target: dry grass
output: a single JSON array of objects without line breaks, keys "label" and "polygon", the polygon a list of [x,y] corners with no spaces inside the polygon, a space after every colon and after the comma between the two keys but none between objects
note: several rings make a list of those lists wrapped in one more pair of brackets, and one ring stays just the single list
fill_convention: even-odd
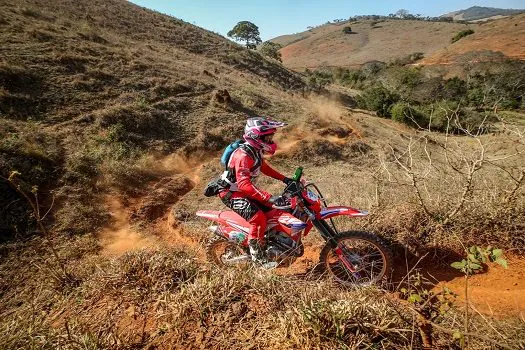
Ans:
[{"label": "dry grass", "polygon": [[[484,53],[499,53],[502,57],[522,59],[525,57],[520,43],[525,36],[524,29],[525,15],[522,14],[480,24],[468,24],[402,20],[391,20],[381,21],[379,26],[370,26],[374,22],[365,20],[350,23],[354,34],[343,34],[341,24],[327,24],[301,33],[276,38],[271,40],[285,46],[281,51],[284,65],[295,70],[313,69],[325,66],[334,67],[355,67],[371,61],[391,62],[416,52],[422,52],[425,58],[417,64],[432,65],[447,65],[465,62],[475,63],[494,60],[494,55],[484,57]],[[466,29],[474,29],[475,35],[450,45],[450,40],[459,32]]]},{"label": "dry grass", "polygon": [[522,46],[519,42],[525,40],[525,15],[521,14],[509,18],[505,18],[481,24],[475,31],[473,35],[449,46],[445,49],[438,50],[420,62],[422,64],[445,64],[458,63],[462,60],[468,60],[468,53],[475,52],[479,54],[478,56],[471,56],[470,61],[473,62],[486,60],[487,62],[495,59],[491,57],[483,57],[483,53],[489,52],[498,53],[502,53],[507,57],[519,59],[525,59],[525,53]]},{"label": "dry grass", "polygon": [[[300,78],[281,66],[209,32],[173,18],[140,8],[130,3],[100,1],[88,4],[74,1],[43,2],[39,1],[3,2],[2,46],[8,52],[0,63],[0,112],[6,126],[1,128],[2,142],[0,160],[4,177],[12,170],[20,170],[23,179],[32,184],[51,182],[57,196],[54,212],[57,230],[72,233],[85,233],[100,227],[107,218],[100,205],[104,192],[116,189],[134,196],[142,195],[146,185],[161,178],[162,174],[149,171],[144,160],[150,157],[159,158],[180,150],[188,154],[200,151],[213,152],[220,150],[241,127],[247,115],[281,112],[290,114],[295,108],[284,99],[292,92],[304,86]],[[233,106],[217,106],[211,103],[213,92],[216,88],[229,89],[233,96]],[[2,224],[9,237],[17,234],[8,222]],[[11,196],[1,202],[4,207],[12,202]],[[21,208],[19,223],[27,220]],[[37,130],[35,136],[23,137],[32,130]],[[245,88],[250,90],[249,94],[240,94]]]},{"label": "dry grass", "polygon": [[[192,256],[180,251],[162,250],[155,252],[138,251],[107,262],[100,258],[84,260],[82,268],[75,273],[82,278],[82,283],[75,287],[58,291],[42,277],[30,284],[34,287],[24,289],[12,282],[3,290],[5,303],[2,312],[0,343],[4,349],[27,348],[133,348],[137,347],[180,348],[228,348],[239,349],[252,346],[275,349],[304,348],[308,349],[349,348],[368,346],[379,346],[387,348],[421,348],[420,338],[410,306],[397,301],[390,295],[376,288],[345,290],[324,281],[312,281],[291,277],[279,277],[263,271],[250,269],[227,271],[199,268]],[[523,342],[519,324],[503,321],[486,322],[483,318],[473,317],[473,330],[505,344]],[[447,329],[456,329],[461,321],[461,314],[451,309],[447,315],[433,321]],[[455,346],[451,336],[436,329],[434,335],[436,347]],[[476,347],[488,345],[477,339],[472,339],[471,346]],[[26,301],[25,296],[32,296],[31,301]]]}]

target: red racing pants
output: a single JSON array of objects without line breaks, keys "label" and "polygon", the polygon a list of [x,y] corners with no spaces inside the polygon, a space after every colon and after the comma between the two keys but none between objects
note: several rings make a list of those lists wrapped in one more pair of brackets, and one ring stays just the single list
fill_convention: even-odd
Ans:
[{"label": "red racing pants", "polygon": [[248,222],[250,226],[250,232],[249,230],[248,240],[257,239],[261,246],[265,246],[264,235],[266,229],[267,221],[265,212],[266,212],[272,209],[265,206],[259,202],[245,197],[241,192],[233,192],[230,198],[226,199],[225,197],[221,198],[224,204],[238,214]]}]

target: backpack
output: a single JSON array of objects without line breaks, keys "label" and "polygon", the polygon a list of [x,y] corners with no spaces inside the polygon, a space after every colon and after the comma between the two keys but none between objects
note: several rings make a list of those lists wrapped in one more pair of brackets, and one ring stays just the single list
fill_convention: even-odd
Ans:
[{"label": "backpack", "polygon": [[[204,195],[208,197],[216,196],[218,193],[224,189],[229,188],[229,184],[227,183],[219,176],[209,182],[205,188]],[[224,167],[227,171],[228,164],[232,154],[241,144],[242,140],[236,140],[226,147],[221,157],[220,162]]]},{"label": "backpack", "polygon": [[242,141],[241,140],[237,140],[227,146],[222,155],[220,160],[221,164],[222,165],[227,169],[228,164],[232,154],[240,146]]},{"label": "backpack", "polygon": [[[225,172],[216,178],[210,181],[205,188],[204,195],[208,197],[216,196],[221,190],[229,189],[231,182],[235,181],[235,176],[232,172],[233,169],[229,169],[228,166],[229,161],[233,153],[236,149],[244,147],[245,144],[240,140],[237,140],[232,143],[226,147],[221,158],[221,165],[224,165]],[[256,162],[253,168],[259,167],[262,160],[253,153],[253,151],[248,148],[244,148],[250,157],[252,157]],[[231,178],[233,175],[233,179]]]}]

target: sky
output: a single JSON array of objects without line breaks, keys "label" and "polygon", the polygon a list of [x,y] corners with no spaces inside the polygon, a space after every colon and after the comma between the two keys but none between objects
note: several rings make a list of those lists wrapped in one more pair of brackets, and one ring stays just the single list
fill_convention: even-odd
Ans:
[{"label": "sky", "polygon": [[259,26],[261,40],[265,41],[281,35],[297,33],[306,30],[308,26],[315,26],[337,19],[346,18],[356,15],[387,15],[401,9],[406,9],[412,14],[420,14],[424,16],[437,16],[450,12],[476,6],[523,9],[525,5],[525,0],[442,0],[438,1],[390,0],[370,0],[366,1],[350,0],[235,0],[130,0],[135,4],[164,13],[225,36],[239,21],[249,21]]}]

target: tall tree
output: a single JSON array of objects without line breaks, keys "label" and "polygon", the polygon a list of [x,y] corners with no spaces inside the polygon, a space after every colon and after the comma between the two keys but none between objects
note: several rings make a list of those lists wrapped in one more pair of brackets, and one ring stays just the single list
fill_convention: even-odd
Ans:
[{"label": "tall tree", "polygon": [[232,38],[237,41],[245,41],[246,48],[255,49],[257,44],[259,44],[263,41],[260,38],[259,28],[254,24],[248,21],[241,21],[236,24],[233,29],[228,32],[227,36]]}]

